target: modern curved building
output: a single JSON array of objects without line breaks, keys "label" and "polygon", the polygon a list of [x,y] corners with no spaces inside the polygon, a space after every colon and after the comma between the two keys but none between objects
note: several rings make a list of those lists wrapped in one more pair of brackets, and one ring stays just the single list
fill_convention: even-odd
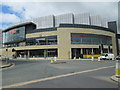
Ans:
[{"label": "modern curved building", "polygon": [[2,51],[3,52],[3,56],[10,57],[17,56],[17,58],[41,58],[52,57],[56,56],[59,59],[71,59],[90,58],[93,56],[96,58],[100,56],[103,53],[114,53],[116,57],[117,53],[116,36],[116,31],[108,27],[108,23],[105,19],[100,17],[101,16],[89,16],[91,15],[87,13],[81,14],[76,14],[68,13],[70,14],[65,14],[56,16],[52,15],[33,19],[22,22],[13,26],[9,27],[3,31],[3,45],[4,47]]}]

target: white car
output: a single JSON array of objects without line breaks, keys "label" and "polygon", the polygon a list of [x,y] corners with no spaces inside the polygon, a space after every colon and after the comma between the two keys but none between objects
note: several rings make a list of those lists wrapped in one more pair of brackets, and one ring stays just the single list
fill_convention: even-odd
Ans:
[{"label": "white car", "polygon": [[102,56],[98,57],[102,60],[114,60],[115,56],[114,58],[114,54],[110,53],[103,53]]},{"label": "white car", "polygon": [[120,55],[116,57],[116,60],[120,60]]}]

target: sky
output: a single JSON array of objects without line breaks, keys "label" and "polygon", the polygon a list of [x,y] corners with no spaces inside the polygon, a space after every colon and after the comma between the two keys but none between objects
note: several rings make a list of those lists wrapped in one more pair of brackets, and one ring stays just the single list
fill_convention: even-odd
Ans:
[{"label": "sky", "polygon": [[4,29],[12,25],[21,21],[27,20],[28,19],[40,17],[50,15],[56,15],[68,13],[72,13],[76,14],[81,13],[90,13],[92,15],[99,15],[105,18],[109,21],[117,21],[118,17],[118,2],[32,2],[27,0],[27,2],[23,2],[26,0],[19,2],[15,2],[15,0],[11,2],[1,2],[0,5],[1,10],[0,11],[0,29]]}]

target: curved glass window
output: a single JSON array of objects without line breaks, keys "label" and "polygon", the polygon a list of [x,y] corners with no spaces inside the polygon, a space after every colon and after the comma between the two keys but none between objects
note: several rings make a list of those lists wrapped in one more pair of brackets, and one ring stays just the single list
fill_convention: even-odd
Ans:
[{"label": "curved glass window", "polygon": [[14,42],[12,43],[23,41],[25,38],[25,27],[24,26],[22,27],[13,29],[3,33],[3,43],[9,43]]},{"label": "curved glass window", "polygon": [[107,45],[111,45],[112,43],[112,37],[104,35],[91,34],[77,33],[71,33],[71,44],[92,44],[96,45],[100,44]]}]

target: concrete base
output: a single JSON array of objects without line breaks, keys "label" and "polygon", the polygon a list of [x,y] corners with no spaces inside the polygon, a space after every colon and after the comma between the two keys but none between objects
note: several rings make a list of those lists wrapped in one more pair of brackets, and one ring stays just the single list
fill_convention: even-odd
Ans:
[{"label": "concrete base", "polygon": [[8,63],[10,64],[2,65],[0,68],[0,69],[5,68],[6,68],[10,67],[14,65],[14,63]]},{"label": "concrete base", "polygon": [[118,82],[119,81],[120,83],[120,78],[119,78],[114,75],[110,77],[112,78],[111,79],[114,81]]}]

